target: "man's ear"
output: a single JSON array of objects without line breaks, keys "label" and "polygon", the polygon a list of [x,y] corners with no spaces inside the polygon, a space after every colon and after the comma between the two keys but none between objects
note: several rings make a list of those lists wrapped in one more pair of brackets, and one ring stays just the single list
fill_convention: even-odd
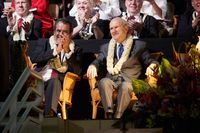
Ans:
[{"label": "man's ear", "polygon": [[126,26],[124,27],[126,31],[127,34],[129,30],[129,29],[128,25],[124,25]]}]

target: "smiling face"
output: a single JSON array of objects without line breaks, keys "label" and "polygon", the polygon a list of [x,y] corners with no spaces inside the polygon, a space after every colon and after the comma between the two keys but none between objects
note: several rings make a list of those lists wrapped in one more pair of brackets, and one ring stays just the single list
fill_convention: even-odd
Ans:
[{"label": "smiling face", "polygon": [[92,5],[91,1],[89,0],[76,0],[77,11],[79,13],[77,14],[88,13],[91,11]]},{"label": "smiling face", "polygon": [[31,7],[31,5],[30,0],[15,0],[15,11],[16,11],[18,15],[22,16],[22,17],[27,15],[29,11],[29,10]]},{"label": "smiling face", "polygon": [[126,38],[128,33],[128,26],[127,22],[122,19],[117,17],[117,18],[112,19],[110,23],[110,31],[112,38],[118,42],[119,43],[123,42]]},{"label": "smiling face", "polygon": [[54,37],[57,43],[61,42],[63,39],[64,38],[68,40],[69,40],[70,43],[71,37],[70,25],[68,24],[64,24],[64,23],[60,21],[60,22],[57,23],[55,29],[54,33]]},{"label": "smiling face", "polygon": [[125,0],[125,5],[128,13],[132,15],[139,13],[143,3],[143,0]]},{"label": "smiling face", "polygon": [[196,12],[200,13],[200,0],[192,0],[192,5],[195,11],[198,11]]}]

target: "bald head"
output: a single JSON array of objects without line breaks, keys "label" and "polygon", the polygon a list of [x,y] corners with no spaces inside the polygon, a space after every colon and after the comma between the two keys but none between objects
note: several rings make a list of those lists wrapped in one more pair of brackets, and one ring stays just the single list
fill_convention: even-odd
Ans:
[{"label": "bald head", "polygon": [[115,17],[117,18],[112,19],[110,23],[110,31],[112,38],[118,42],[119,43],[123,42],[126,38],[128,34],[128,23],[123,19],[119,17]]},{"label": "bald head", "polygon": [[126,22],[124,19],[123,19],[119,17],[116,17],[112,19],[110,23],[110,24],[114,22],[117,22],[123,25],[127,25],[128,26],[127,20]]}]

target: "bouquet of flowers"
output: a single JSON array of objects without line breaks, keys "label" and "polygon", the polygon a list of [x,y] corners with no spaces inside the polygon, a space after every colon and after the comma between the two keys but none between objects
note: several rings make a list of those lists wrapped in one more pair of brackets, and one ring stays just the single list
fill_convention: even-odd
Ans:
[{"label": "bouquet of flowers", "polygon": [[191,45],[187,53],[177,53],[175,50],[175,56],[177,60],[175,62],[171,62],[165,58],[162,58],[159,69],[159,73],[157,79],[157,83],[156,87],[150,87],[146,81],[137,79],[133,81],[133,85],[134,91],[138,97],[138,103],[134,105],[132,109],[133,113],[131,116],[134,123],[136,127],[147,127],[151,128],[156,127],[162,127],[165,131],[170,133],[174,132],[193,132],[200,131],[199,123],[200,121],[200,53],[195,46]]}]

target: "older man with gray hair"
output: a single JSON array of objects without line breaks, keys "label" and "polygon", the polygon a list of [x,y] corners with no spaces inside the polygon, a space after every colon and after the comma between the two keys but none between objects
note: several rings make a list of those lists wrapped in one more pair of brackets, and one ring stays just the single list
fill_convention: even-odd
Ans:
[{"label": "older man with gray hair", "polygon": [[[150,58],[150,55],[146,47],[146,43],[138,40],[134,40],[132,35],[128,31],[128,23],[121,18],[118,17],[111,20],[110,25],[110,31],[112,38],[108,44],[103,45],[100,51],[98,58],[92,62],[87,71],[87,75],[89,79],[93,78],[97,76],[97,71],[101,63],[106,59],[106,64],[107,74],[104,78],[99,81],[98,86],[100,93],[104,110],[106,113],[106,118],[110,119],[113,118],[113,114],[115,113],[114,117],[118,119],[122,116],[129,104],[133,93],[132,80],[139,78],[142,73],[142,69],[146,66],[148,66],[146,70],[146,75],[154,75],[157,70],[158,66],[158,62]],[[114,105],[112,97],[115,89],[119,90],[118,91],[116,112],[114,109]]]}]

